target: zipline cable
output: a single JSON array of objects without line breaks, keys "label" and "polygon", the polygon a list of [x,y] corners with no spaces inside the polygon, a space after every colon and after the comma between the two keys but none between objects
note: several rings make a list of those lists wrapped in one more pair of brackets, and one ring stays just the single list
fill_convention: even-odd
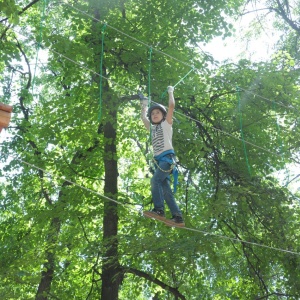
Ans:
[{"label": "zipline cable", "polygon": [[[246,140],[244,140],[238,137],[233,135],[213,126],[211,126],[212,129],[216,131],[220,132],[226,135],[243,142],[252,146],[260,149],[266,152],[277,155],[278,156],[282,156],[279,153],[271,151],[270,150],[250,142]],[[90,71],[99,76],[100,76],[100,74],[80,64],[66,56],[54,50],[50,50],[57,54],[62,56],[68,60],[76,64],[85,69]],[[191,117],[176,111],[175,109],[174,113],[177,114],[181,115],[203,125],[200,121]],[[104,78],[110,81],[118,86],[123,88],[131,93],[132,93],[132,90],[125,87],[103,76],[103,78]],[[157,102],[151,101],[153,103],[158,104]]]},{"label": "zipline cable", "polygon": [[[201,72],[201,70],[197,68],[193,65],[185,62],[158,49],[154,48],[146,43],[122,31],[108,24],[107,23],[107,27],[108,27],[125,36],[149,48],[151,48],[155,51],[176,61],[186,66],[190,67],[194,70]],[[89,14],[67,3],[63,2],[60,2],[63,4],[93,19],[95,21],[100,22],[102,21]],[[269,99],[247,90],[240,87],[240,89],[253,95],[259,97],[264,100],[271,102],[273,101]],[[294,107],[286,106],[284,104],[276,103],[279,105],[286,108],[291,109],[298,111],[298,109]],[[233,84],[229,82],[223,80],[225,83],[235,88]]]},{"label": "zipline cable", "polygon": [[[61,56],[66,59],[82,68],[91,72],[96,75],[100,76],[101,75],[97,72],[77,62],[63,54],[58,52],[54,49],[50,49],[51,52],[55,53],[60,56]],[[277,153],[248,141],[244,140],[245,143],[269,153],[279,156],[281,155]],[[209,126],[214,130],[217,131],[233,138],[237,140],[241,141],[243,140],[236,136],[213,126]],[[133,92],[133,90],[122,85],[102,75],[103,78],[109,81],[119,87],[131,93]],[[184,117],[194,121],[195,122],[203,125],[200,121],[196,119],[179,112],[175,110],[174,113],[177,114],[184,116]],[[154,103],[159,104],[156,102],[152,101],[150,102]]]},{"label": "zipline cable", "polygon": [[[54,177],[62,180],[89,192],[95,194],[101,198],[105,200],[113,202],[123,206],[124,207],[135,213],[139,214],[140,213],[136,210],[131,209],[128,205],[116,200],[101,194],[100,193],[96,191],[69,180],[63,176],[56,175],[48,171],[33,164],[27,162],[22,159],[18,158],[14,156],[10,155],[10,156],[14,158],[23,164],[30,166],[30,167],[43,172],[47,174],[53,178]],[[270,246],[266,245],[237,238],[230,237],[201,230],[194,228],[187,227],[183,227],[179,229],[200,233],[205,235],[209,235],[222,239],[230,240],[230,241],[242,243],[260,247],[273,250],[279,251],[281,252],[300,256],[300,253],[298,252]]]},{"label": "zipline cable", "polygon": [[[276,105],[286,108],[290,110],[295,110],[297,112],[299,111],[296,107],[292,106],[287,106],[283,104],[267,98],[258,94],[255,93],[249,90],[244,89],[241,87],[239,87],[239,89],[256,97],[260,98],[265,101],[269,102],[273,104],[275,103]],[[226,80],[225,83],[228,83]]]},{"label": "zipline cable", "polygon": [[[300,255],[300,253],[288,250],[286,250],[269,246],[264,245],[257,243],[250,242],[235,238],[231,238],[229,237],[211,233],[191,228],[182,228],[184,229],[211,235],[218,237],[223,238],[242,243],[246,243],[266,248],[280,251],[292,254]],[[107,200],[115,202],[121,205],[126,206],[126,205],[120,202],[100,194],[88,188],[82,186],[64,178],[63,179],[71,184],[75,185],[90,192],[95,193],[100,197],[101,197]],[[46,173],[50,173],[42,169],[24,161],[20,159],[16,158],[17,160],[37,169],[41,170]],[[164,53],[161,51],[155,49],[156,51],[161,53],[167,56],[187,65],[189,65],[169,55]],[[117,29],[113,27],[108,25],[108,27],[112,28],[117,31],[121,33],[126,35],[126,34]],[[227,134],[231,136],[233,136],[219,129],[213,127],[213,128],[218,130],[219,131]],[[59,53],[59,55],[61,55],[70,60],[70,59],[63,55]],[[267,149],[260,147],[259,146],[260,149],[267,150]],[[69,6],[71,6],[65,3],[63,3]],[[262,97],[263,98],[269,100],[269,99]],[[253,144],[252,144],[254,146],[258,146]],[[273,152],[268,151],[268,152],[273,153]],[[132,39],[132,37],[128,35],[127,36],[131,37]],[[291,108],[291,107],[287,107],[287,108]],[[138,41],[137,39],[134,40]],[[79,66],[83,67],[82,65]],[[102,77],[105,78],[103,75]],[[107,78],[106,78],[106,79],[111,80]],[[186,114],[185,117],[187,117]]]},{"label": "zipline cable", "polygon": [[[73,63],[79,66],[84,69],[89,71],[96,75],[100,76],[101,75],[97,72],[87,67],[86,67],[70,58],[65,55],[61,53],[56,51],[57,50],[50,49],[50,51],[57,54],[58,55],[63,57]],[[102,75],[102,79],[103,78],[109,81],[115,85],[131,93],[132,93],[132,89],[130,89],[122,85],[111,79],[107,77]]]},{"label": "zipline cable", "polygon": [[[108,24],[107,23],[107,27],[108,27],[121,34],[122,35],[123,35],[149,48],[150,48],[152,47],[148,44],[126,33]],[[183,62],[180,60],[162,51],[155,48],[152,48],[155,51],[176,61],[186,65],[186,66],[193,67],[191,64]],[[89,14],[67,3],[63,2],[61,2],[65,5],[87,16],[93,19],[95,21],[100,22],[102,21]]]},{"label": "zipline cable", "polygon": [[[250,242],[235,238],[231,238],[229,237],[211,233],[191,228],[182,228],[184,229],[211,235],[218,237],[223,238],[242,243],[246,243],[262,247],[280,251],[292,254],[300,255],[300,253],[282,249],[264,245],[256,243]],[[115,202],[121,205],[125,206],[127,206],[120,202],[100,194],[88,188],[82,186],[64,178],[64,180],[70,183],[86,190],[90,192],[96,193],[99,196],[107,200]],[[26,162],[20,159],[16,159],[30,166],[48,173],[48,172],[44,170]],[[187,65],[189,65],[171,56],[160,51],[155,49],[155,50],[176,60]],[[124,33],[111,26],[108,25],[108,27],[112,28],[117,31],[123,34],[125,34]],[[259,146],[260,149],[267,150],[267,149],[260,147]],[[218,128],[217,130],[226,133]],[[262,97],[263,98],[269,100],[269,99]],[[62,56],[64,55],[60,54],[58,54]],[[254,146],[258,146],[253,144],[252,144]],[[273,153],[273,152],[268,151],[268,152]],[[106,78],[104,77],[100,75],[101,77]],[[227,133],[226,134],[233,136]],[[109,80],[111,79],[105,78]],[[292,107],[288,107],[286,108],[290,108]],[[189,117],[187,116],[185,115],[185,117]],[[211,127],[215,129],[217,128]],[[134,40],[138,41],[137,39]]]},{"label": "zipline cable", "polygon": [[[70,58],[63,54],[53,49],[50,49],[50,51],[57,54],[58,55],[63,57],[68,60],[84,69],[85,69],[91,72],[96,75],[101,76],[100,74],[93,70],[87,67],[86,67]],[[244,142],[255,147],[260,149],[266,152],[279,156],[281,155],[277,153],[265,148],[245,140],[244,141]],[[119,87],[131,93],[133,92],[132,90],[102,75],[102,79],[103,78],[109,81]],[[243,141],[243,140],[233,135],[213,126],[211,126],[212,129],[238,140]],[[176,115],[177,114],[182,115],[198,123],[203,124],[198,120],[190,117],[176,111],[174,111]],[[249,92],[248,90],[240,88],[242,90]],[[265,98],[263,98],[269,100],[267,101],[272,101],[269,99]],[[259,96],[259,95],[252,93],[254,95]],[[150,102],[157,103],[153,101],[152,101]],[[195,69],[194,66],[193,69]]]}]

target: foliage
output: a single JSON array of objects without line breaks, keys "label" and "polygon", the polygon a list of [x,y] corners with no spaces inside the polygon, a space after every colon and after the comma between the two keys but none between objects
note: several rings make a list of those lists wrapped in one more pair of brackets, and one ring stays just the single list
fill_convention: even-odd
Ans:
[{"label": "foliage", "polygon": [[[0,2],[0,69],[1,101],[14,105],[13,119],[9,130],[10,136],[1,143],[0,220],[0,264],[0,299],[100,299],[105,289],[117,287],[118,295],[109,299],[242,299],[299,299],[299,202],[297,193],[293,193],[277,179],[278,172],[286,170],[291,162],[298,163],[298,113],[299,93],[298,56],[292,49],[296,38],[289,32],[286,43],[269,60],[255,63],[247,60],[215,66],[213,59],[195,48],[199,42],[208,42],[215,36],[229,37],[234,31],[227,18],[237,16],[244,1],[133,1],[72,1],[65,3],[20,0]],[[151,156],[149,138],[141,123],[137,92],[150,93],[152,101],[166,103],[163,93],[167,86],[175,84],[176,108],[174,126],[174,146],[179,160],[180,182],[176,197],[184,213],[187,228],[178,230],[142,217],[140,211],[151,207],[149,160]],[[99,77],[103,32],[104,38],[103,77]],[[194,71],[181,82],[193,65]],[[102,116],[99,120],[99,105],[102,105]]]}]

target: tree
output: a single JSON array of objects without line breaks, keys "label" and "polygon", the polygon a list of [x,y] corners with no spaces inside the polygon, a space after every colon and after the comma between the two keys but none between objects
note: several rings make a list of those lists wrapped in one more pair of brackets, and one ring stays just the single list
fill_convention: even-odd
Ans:
[{"label": "tree", "polygon": [[[297,99],[297,75],[290,75],[288,55],[280,55],[269,61],[256,64],[243,60],[237,65],[226,64],[211,70],[207,56],[197,52],[194,46],[217,35],[230,36],[232,26],[225,21],[225,16],[234,14],[242,3],[238,1],[229,2],[165,1],[160,2],[142,1],[122,1],[51,3],[46,1],[1,2],[1,83],[4,89],[3,100],[14,102],[14,122],[11,128],[12,138],[2,145],[1,160],[8,163],[1,170],[5,178],[1,187],[1,282],[1,298],[74,299],[202,299],[265,298],[275,296],[299,298],[297,229],[299,208],[296,197],[280,185],[273,175],[274,171],[283,169],[290,159],[297,134],[293,128],[297,111],[290,108],[290,99]],[[149,140],[139,120],[139,106],[137,92],[150,92],[153,101],[166,101],[161,96],[167,85],[178,83],[193,65],[196,70],[176,88],[177,113],[174,134],[182,180],[177,197],[184,204],[188,230],[174,230],[140,217],[137,208],[150,206],[148,173]],[[263,101],[258,95],[274,101]]]}]

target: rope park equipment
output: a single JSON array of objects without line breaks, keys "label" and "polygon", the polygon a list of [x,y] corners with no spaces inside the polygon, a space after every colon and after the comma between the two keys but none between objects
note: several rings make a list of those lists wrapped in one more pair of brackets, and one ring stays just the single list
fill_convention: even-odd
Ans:
[{"label": "rope park equipment", "polygon": [[[159,165],[155,158],[150,154],[151,157],[148,157],[148,164],[150,168],[150,172],[153,172],[154,169],[159,169],[163,172],[173,174],[174,180],[174,193],[176,192],[176,188],[178,181],[178,169],[176,168],[176,164],[175,160],[171,160],[173,161],[170,165],[170,169],[166,170],[163,170]],[[150,120],[149,108],[150,110],[151,98],[151,78],[152,56],[152,47],[150,47],[149,50],[149,58],[148,77],[148,116]],[[175,87],[176,86],[184,80],[194,69],[193,67],[189,72],[178,81],[174,86]],[[152,126],[150,125],[149,143],[151,144],[152,140]],[[146,100],[147,98],[142,95],[144,94],[139,93],[140,101]],[[166,95],[167,89],[166,89],[161,96],[161,100]],[[154,164],[154,168],[153,167]]]},{"label": "rope park equipment", "polygon": [[[102,69],[103,71],[104,49],[104,45],[105,29],[108,24],[104,23],[101,30],[101,43],[100,66],[100,70],[99,93],[100,91],[99,100],[99,106],[98,121],[100,122],[102,115],[102,82],[103,76]],[[150,172],[157,168],[164,172],[173,174],[174,180],[174,193],[176,192],[176,188],[178,180],[178,169],[176,168],[176,164],[175,160],[171,165],[169,170],[165,170],[161,169],[157,162],[150,152],[149,155],[146,159],[150,168]],[[152,57],[152,47],[149,47],[149,51],[148,80],[148,98],[143,95],[143,94],[139,92],[138,95],[141,101],[148,99],[148,110],[150,109],[151,99],[151,79]],[[174,86],[175,88],[179,84],[194,70],[194,66],[190,71],[179,80]],[[150,126],[150,132],[148,141],[151,145],[152,139],[152,126]],[[161,95],[161,99],[163,99],[167,92],[167,88]],[[155,168],[152,167],[155,166]]]},{"label": "rope park equipment", "polygon": [[[255,144],[246,140],[243,140],[240,138],[219,128],[212,126],[212,129],[223,134],[231,137],[231,138],[239,140],[246,144],[250,145],[254,147],[262,150],[271,154],[282,157],[282,154],[274,151],[270,151],[270,150],[264,147]],[[65,55],[53,49],[48,49],[52,52],[68,60],[82,68],[95,74],[96,75],[100,76],[100,74],[91,69],[88,68],[77,62]],[[138,43],[150,48],[150,45],[122,31],[108,24],[106,24],[107,27],[133,40]],[[192,70],[201,71],[196,68],[191,64],[180,60],[158,49],[152,49],[157,52],[188,67],[192,68],[191,73]],[[89,14],[67,3],[63,2],[60,4],[67,6],[71,9],[76,11],[94,20],[94,21],[101,22],[100,20]],[[132,90],[120,84],[113,80],[102,75],[101,79],[102,78],[108,80],[115,85],[120,87],[128,92],[132,92]],[[272,102],[274,101],[252,92],[240,87],[240,90],[254,95],[265,101]],[[199,120],[190,117],[180,113],[181,112],[176,112],[177,114],[182,115],[196,122],[201,123]],[[297,109],[294,107],[288,106],[278,103],[275,104],[290,109]],[[174,85],[174,87],[182,81],[186,77],[184,76],[178,83]],[[50,1],[44,0],[44,5]]]},{"label": "rope park equipment", "polygon": [[[188,230],[197,232],[202,233],[206,235],[210,235],[221,238],[242,243],[246,243],[254,245],[265,248],[267,248],[284,252],[297,255],[300,255],[300,253],[292,251],[277,248],[252,242],[249,242],[241,240],[236,238],[232,238],[225,236],[218,235],[213,233],[207,232],[192,228],[186,227],[185,230]],[[79,184],[73,183],[75,182],[67,181],[79,187],[87,190],[93,193],[97,193],[96,194],[101,197],[105,197],[96,192],[78,185]],[[151,65],[151,61],[150,59],[149,68],[149,85],[148,100],[150,104],[150,77]],[[192,68],[178,83],[177,82],[174,86],[174,87],[184,80],[184,78],[188,76],[193,70]],[[37,169],[41,170],[40,168],[33,165],[20,160],[21,162],[30,166]],[[106,200],[117,202],[118,204],[125,205],[120,202],[118,202],[113,199],[107,198]],[[6,123],[8,125],[10,118],[8,120],[7,117],[3,119],[7,120],[6,121],[5,125]],[[102,95],[99,102],[101,107],[102,101]],[[243,136],[242,140],[244,145],[246,142]],[[2,111],[1,105],[3,104],[0,104],[0,117],[1,115],[1,109]],[[9,108],[11,108],[10,112],[8,110],[8,113],[12,113],[12,107]],[[102,74],[100,75],[101,79],[106,77],[101,76]],[[104,27],[102,31],[102,32],[104,36]],[[57,176],[52,174],[50,174],[55,177]],[[100,95],[102,90],[100,88]],[[152,51],[152,47],[150,52],[151,53]],[[100,117],[101,119],[101,115],[100,113]],[[48,172],[44,170],[46,173]],[[102,66],[101,69],[102,71]],[[164,93],[162,96],[163,97]],[[101,112],[100,110],[99,113]]]},{"label": "rope park equipment", "polygon": [[[36,169],[37,170],[42,171],[50,176],[50,177],[59,179],[69,183],[91,193],[95,194],[103,200],[110,201],[118,204],[126,208],[131,212],[137,214],[141,214],[137,210],[132,208],[128,205],[114,199],[106,196],[94,190],[81,185],[68,179],[63,176],[58,175],[50,172],[33,164],[27,162],[17,157],[12,157],[21,163],[28,166],[32,169]],[[239,238],[235,237],[231,237],[219,234],[190,227],[183,227],[180,229],[200,233],[204,235],[209,235],[221,239],[228,240],[232,242],[237,242],[241,244],[246,244],[255,246],[267,249],[278,251],[284,253],[300,256],[300,252],[295,251],[288,249],[279,248],[262,244],[257,242],[249,241]]]},{"label": "rope park equipment", "polygon": [[[100,60],[100,73],[99,90],[100,93],[99,98],[99,106],[98,121],[100,121],[102,116],[102,79],[104,78],[113,82],[111,79],[107,78],[102,74],[102,70],[104,55],[104,40],[106,26],[114,30],[140,43],[141,43],[149,48],[149,59],[148,82],[148,108],[150,107],[151,99],[151,84],[150,86],[151,78],[152,51],[152,47],[141,41],[105,23],[104,23],[101,30],[102,36],[102,46]],[[246,145],[247,144],[254,146],[270,153],[274,153],[265,148],[252,144],[254,143],[249,142],[244,139],[243,126],[242,114],[240,110],[240,91],[245,89],[237,88],[237,95],[239,99],[240,132],[241,136],[240,140],[242,141],[248,172],[252,178],[250,165],[248,159]],[[42,14],[40,23],[39,38],[37,50],[38,53],[41,44],[42,38],[43,25],[45,17],[45,10],[49,0],[43,0]],[[182,63],[187,66],[191,67],[191,70],[185,75],[173,86],[175,87],[183,81],[193,70],[197,70],[193,65],[183,62],[157,49],[154,50],[175,60]],[[161,94],[161,100],[166,95],[167,89]],[[223,131],[221,132],[234,138],[237,138]],[[61,54],[53,50],[52,51],[63,56],[68,59],[72,61],[72,60]],[[63,3],[73,9],[78,10],[72,6],[71,6],[66,3]],[[219,129],[213,127],[214,130],[220,131]],[[93,17],[96,21],[100,22],[101,21]],[[282,154],[276,153],[274,154],[278,155],[282,156]],[[33,76],[33,84],[34,82],[35,76]],[[151,141],[151,131],[149,140]],[[87,14],[79,10],[79,11],[87,15]],[[37,56],[36,58],[36,66],[37,64]],[[258,96],[264,99],[264,98],[258,95]],[[271,102],[274,104],[274,101]],[[118,85],[120,84],[114,83]],[[269,101],[271,100],[265,99]]]},{"label": "rope park equipment", "polygon": [[[277,156],[283,157],[283,150],[281,145],[280,153],[276,151],[271,151],[268,149],[248,141],[244,139],[243,128],[241,128],[241,132],[242,138],[236,136],[213,126],[211,128],[216,131],[231,137],[231,138],[236,139],[242,141],[244,149],[248,171],[251,178],[251,171],[248,160],[247,155],[246,144],[250,145],[256,148]],[[111,79],[104,76],[82,65],[61,53],[58,52],[53,49],[49,49],[54,53],[61,56],[79,66],[80,67],[85,69],[105,79],[122,88],[127,91],[132,92],[132,90],[116,82]],[[170,58],[184,65],[192,68],[188,73],[179,80],[174,86],[175,87],[185,79],[193,70],[200,71],[192,65],[186,62],[180,60],[158,49],[153,49],[157,52]],[[110,25],[105,23],[102,29],[102,34],[104,39],[104,30],[106,26],[131,39],[149,48],[150,50],[150,54],[152,53],[152,47],[142,41],[137,39],[114,27]],[[294,106],[287,106],[264,97],[258,94],[252,92],[243,88],[239,87],[239,91],[247,92],[261,98],[261,99],[286,108],[289,109],[297,110]],[[42,32],[45,15],[46,6],[50,0],[43,0],[43,10],[41,19],[40,24],[40,29],[39,34],[40,38],[38,43],[37,52],[42,42]],[[89,17],[94,19],[95,21],[100,22],[100,20],[92,16],[77,8],[66,3],[62,3],[70,8],[79,12]],[[98,118],[101,118],[102,108],[101,110],[102,102],[102,87],[100,90],[100,97],[99,101],[100,105]],[[202,123],[198,120],[194,119],[179,112],[176,112],[177,114],[182,115],[198,123]],[[151,71],[151,59],[149,62],[149,71]],[[242,125],[242,117],[240,113],[240,125]],[[148,86],[149,90],[148,95],[150,94],[150,85]],[[149,105],[150,103],[150,96],[148,97]],[[287,180],[286,187],[289,183],[289,180]],[[162,95],[162,99],[166,91]],[[289,178],[289,171],[287,171],[288,175]],[[278,123],[277,124],[277,128],[279,128]],[[36,66],[37,64],[37,58],[36,60]],[[33,81],[34,83],[34,76]],[[102,60],[103,63],[103,57]]]},{"label": "rope park equipment", "polygon": [[[103,85],[102,81],[104,77],[103,74],[103,70],[104,50],[104,44],[105,30],[108,24],[104,23],[101,30],[101,44],[100,65],[100,71],[99,94],[100,92],[99,99],[99,106],[98,121],[100,121],[102,116],[102,85]],[[152,58],[152,48],[150,45],[149,49],[149,53],[148,80],[148,108],[150,107],[151,101],[151,78]],[[193,66],[192,69],[185,75],[173,86],[174,88],[184,80],[195,68]],[[167,88],[161,95],[161,99],[163,99],[167,92]],[[143,94],[139,93],[140,100],[142,100],[146,99]],[[151,130],[150,132],[150,137],[151,135]]]},{"label": "rope park equipment", "polygon": [[[250,145],[258,149],[260,149],[273,155],[282,157],[283,153],[282,148],[280,152],[275,151],[271,151],[266,148],[253,143],[246,140],[244,138],[243,128],[241,127],[240,133],[242,137],[238,137],[233,134],[224,131],[219,128],[212,126],[212,129],[225,135],[237,140],[242,141],[247,165],[248,172],[251,178],[251,170],[248,159],[247,154],[246,144]],[[106,24],[108,27],[122,35],[127,37],[140,44],[144,45],[150,49],[150,54],[152,53],[152,47],[148,44],[124,32],[123,31],[108,24]],[[194,68],[192,64],[182,61],[158,49],[153,49],[157,52],[174,60],[184,65],[192,68],[190,72],[179,81],[174,87],[182,81]],[[62,3],[71,9],[76,11],[92,19],[97,22],[100,22],[100,20],[82,10],[75,7],[67,3]],[[239,87],[239,92],[241,91],[246,92],[252,94],[265,101],[272,102],[274,105],[274,101],[264,97],[251,91]],[[108,80],[116,85],[121,87],[125,90],[132,92],[132,91],[112,80],[103,76],[101,77]],[[176,112],[177,114],[182,115],[198,123],[202,123],[198,120],[192,118],[180,113],[181,112]],[[275,103],[280,106],[285,107],[288,109],[296,109],[295,107],[287,106],[280,103]],[[150,84],[148,87],[149,90],[148,95],[148,108],[151,102],[150,97]],[[71,61],[74,63],[78,63],[58,52],[54,51],[58,54]],[[242,116],[240,113],[240,126],[242,126]],[[79,66],[89,70],[89,69],[79,64]],[[149,70],[150,70],[151,61],[150,59]],[[162,95],[162,99],[166,91]],[[196,68],[194,69],[200,71],[200,70]],[[232,84],[228,82],[229,85],[233,85]],[[94,73],[94,71],[90,70]],[[287,181],[287,185],[289,181]]]},{"label": "rope park equipment", "polygon": [[[129,92],[132,92],[132,90],[118,83],[113,80],[102,75],[86,67],[63,54],[51,48],[50,51],[68,60],[82,68],[87,70],[107,80]],[[270,153],[274,155],[281,156],[279,153],[270,151],[270,150],[255,144],[244,139],[239,138],[234,135],[219,129],[219,128],[212,127],[213,130],[220,132],[232,138],[237,139],[241,141],[245,144],[251,145],[266,152]],[[145,43],[133,37],[110,25],[105,23],[102,29],[102,39],[104,39],[104,31],[106,27],[114,30],[125,36],[126,36],[143,45],[150,49],[149,54],[152,54],[152,47]],[[176,87],[180,83],[194,70],[199,70],[192,65],[185,62],[181,61],[174,57],[163,52],[158,49],[154,49],[155,51],[187,66],[192,69],[184,76],[173,86]],[[38,50],[41,44],[42,36],[43,23],[45,18],[44,14],[48,0],[43,0],[43,11],[41,20],[40,25],[40,29],[39,36],[41,37],[37,49]],[[62,3],[65,5],[74,10],[76,10],[100,23],[100,20],[66,3]],[[99,112],[98,119],[100,119],[102,114],[102,84],[101,84],[99,104]],[[264,97],[242,88],[238,88],[243,91],[248,92],[266,101],[273,102],[273,101]],[[285,107],[289,109],[296,109],[293,107],[287,107],[279,103],[275,104]],[[149,60],[149,71],[151,71],[151,60]],[[201,121],[188,117],[190,119],[196,122],[200,122]],[[150,85],[148,85],[149,94],[150,96]],[[161,97],[161,98],[165,95],[166,91],[165,90]],[[100,64],[103,63],[103,57],[101,61],[100,59]],[[149,105],[151,100],[148,96]],[[177,114],[181,114],[180,112],[176,112]],[[103,55],[101,52],[101,57]],[[147,77],[150,79],[150,76]]]}]

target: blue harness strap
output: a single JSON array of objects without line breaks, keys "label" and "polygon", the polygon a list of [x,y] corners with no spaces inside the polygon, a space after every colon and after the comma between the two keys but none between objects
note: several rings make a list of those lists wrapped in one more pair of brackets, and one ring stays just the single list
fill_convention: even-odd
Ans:
[{"label": "blue harness strap", "polygon": [[174,179],[173,183],[173,187],[174,193],[176,193],[178,182],[178,173],[179,175],[178,169],[176,165],[176,163],[173,157],[168,157],[168,155],[172,155],[175,156],[175,153],[173,149],[162,152],[162,153],[154,157],[154,159],[158,162],[163,161],[167,162],[171,165],[173,165],[173,167],[171,173],[172,174]]}]

